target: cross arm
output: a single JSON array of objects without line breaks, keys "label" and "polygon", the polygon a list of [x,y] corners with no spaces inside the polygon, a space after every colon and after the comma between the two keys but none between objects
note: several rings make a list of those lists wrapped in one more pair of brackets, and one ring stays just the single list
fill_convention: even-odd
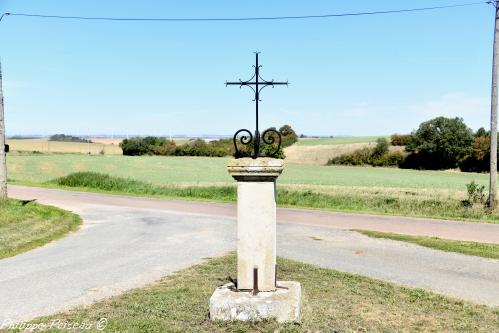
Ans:
[{"label": "cross arm", "polygon": [[224,84],[229,85],[269,85],[289,85],[289,83],[287,82],[279,82],[265,81],[263,82],[227,82]]}]

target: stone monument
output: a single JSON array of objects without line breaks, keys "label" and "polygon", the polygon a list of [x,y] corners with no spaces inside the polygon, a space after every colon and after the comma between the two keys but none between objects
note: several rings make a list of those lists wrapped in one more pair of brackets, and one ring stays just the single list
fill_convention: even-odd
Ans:
[{"label": "stone monument", "polygon": [[[238,130],[234,136],[235,158],[228,163],[228,172],[237,182],[237,280],[217,288],[210,299],[210,319],[215,320],[248,320],[275,319],[279,322],[300,321],[301,285],[296,281],[277,281],[276,250],[276,180],[283,170],[284,164],[282,159],[273,158],[280,150],[281,138],[280,133],[272,129],[267,130],[260,135],[258,124],[258,105],[260,92],[265,86],[287,85],[287,82],[266,81],[261,78],[259,72],[258,53],[256,53],[255,75],[249,81],[227,82],[226,85],[248,86],[254,91],[256,106],[256,129],[254,135],[247,129]],[[260,157],[260,148],[261,142],[274,149],[270,153],[267,148],[266,157]],[[246,148],[252,146],[252,150],[238,148],[238,141]]]}]

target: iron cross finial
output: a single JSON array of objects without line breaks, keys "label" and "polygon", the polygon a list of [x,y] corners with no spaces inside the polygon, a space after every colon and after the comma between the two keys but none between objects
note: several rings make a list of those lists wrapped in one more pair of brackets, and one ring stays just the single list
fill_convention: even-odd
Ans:
[{"label": "iron cross finial", "polygon": [[253,143],[253,149],[254,147],[252,158],[255,159],[259,157],[260,153],[260,142],[262,139],[264,143],[271,145],[275,143],[277,138],[278,148],[269,155],[273,157],[279,152],[281,144],[281,136],[279,132],[273,129],[267,129],[260,137],[259,126],[259,111],[260,93],[265,87],[270,86],[274,87],[276,85],[288,85],[288,82],[275,82],[274,80],[268,81],[264,80],[260,75],[259,54],[261,52],[255,52],[256,62],[254,66],[255,72],[253,76],[248,81],[243,81],[239,78],[239,82],[225,82],[226,86],[235,85],[242,87],[246,86],[252,89],[255,95],[255,99],[254,99],[256,110],[256,127],[254,137],[250,131],[246,129],[241,129],[236,132],[233,138],[236,154],[236,158],[243,156],[237,145],[238,136],[242,133],[247,133],[247,135],[242,135],[240,138],[241,144],[246,145]]}]

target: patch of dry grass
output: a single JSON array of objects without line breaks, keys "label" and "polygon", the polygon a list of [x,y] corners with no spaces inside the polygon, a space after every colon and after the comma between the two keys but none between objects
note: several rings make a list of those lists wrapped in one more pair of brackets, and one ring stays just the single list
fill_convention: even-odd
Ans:
[{"label": "patch of dry grass", "polygon": [[[364,142],[366,143],[350,143],[326,145],[302,145],[296,144],[284,149],[286,156],[286,163],[301,164],[309,164],[326,165],[329,160],[336,157],[346,154],[350,154],[356,150],[368,147],[375,147],[374,143]],[[389,151],[395,151],[404,152],[404,147],[399,147],[391,146]]]},{"label": "patch of dry grass", "polygon": [[373,144],[365,143],[353,143],[349,144],[321,145],[294,145],[284,149],[287,163],[306,164],[316,164],[325,165],[329,159],[345,154],[353,152],[355,150],[367,147],[373,146]]},{"label": "patch of dry grass", "polygon": [[46,139],[30,139],[14,140],[8,139],[6,143],[10,145],[10,151],[32,152],[49,153],[71,153],[88,154],[89,152],[94,155],[100,154],[102,150],[107,155],[121,155],[122,151],[118,144],[92,143],[68,142],[50,141]]},{"label": "patch of dry grass", "polygon": [[[419,289],[412,289],[373,279],[327,269],[290,260],[278,259],[279,279],[300,281],[303,289],[302,310],[302,322],[298,324],[279,324],[273,321],[255,322],[213,322],[209,320],[208,301],[215,288],[225,283],[228,277],[236,274],[235,254],[224,257],[213,259],[203,264],[189,268],[145,288],[132,290],[122,295],[101,301],[87,307],[81,307],[68,312],[36,320],[37,323],[49,323],[53,320],[73,323],[78,322],[95,323],[106,317],[108,321],[104,332],[215,332],[405,332],[498,332],[499,322],[499,309],[482,306],[439,295]],[[64,330],[47,329],[42,332],[64,332]],[[100,332],[94,328],[87,332]]]}]

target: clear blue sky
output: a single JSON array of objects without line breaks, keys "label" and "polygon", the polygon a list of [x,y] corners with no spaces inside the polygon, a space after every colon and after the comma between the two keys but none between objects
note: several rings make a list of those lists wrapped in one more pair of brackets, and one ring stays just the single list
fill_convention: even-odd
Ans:
[{"label": "clear blue sky", "polygon": [[[241,127],[254,128],[254,106],[250,90],[223,86],[226,80],[248,79],[251,75],[255,49],[261,51],[262,76],[267,79],[290,80],[291,86],[264,90],[261,99],[261,128],[289,123],[300,133],[331,135],[372,135],[411,131],[422,121],[439,115],[463,117],[471,128],[486,127],[489,115],[494,7],[485,4],[471,7],[414,13],[295,21],[217,22],[110,22],[54,20],[7,16],[0,24],[0,54],[3,65],[7,134],[63,133],[86,134],[231,134]],[[365,0],[345,1],[321,0],[299,1],[282,0],[266,1],[161,1],[89,0],[71,1],[1,0],[0,11],[63,15],[137,17],[227,17],[301,15],[396,9],[462,3],[468,0],[369,1]]]}]

